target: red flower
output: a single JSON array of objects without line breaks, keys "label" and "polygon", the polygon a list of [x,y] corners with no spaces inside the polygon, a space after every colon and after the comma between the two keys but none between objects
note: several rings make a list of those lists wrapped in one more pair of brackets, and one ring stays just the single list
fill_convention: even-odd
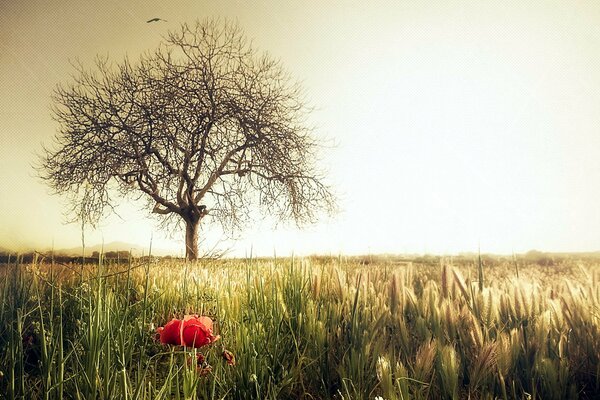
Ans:
[{"label": "red flower", "polygon": [[186,361],[187,365],[193,368],[195,365],[196,372],[200,375],[198,376],[203,376],[207,375],[212,371],[212,367],[207,363],[205,358],[203,354],[197,352],[196,358],[194,363],[194,358],[190,353],[189,357],[186,357]]},{"label": "red flower", "polygon": [[183,320],[173,319],[163,327],[159,327],[157,330],[161,343],[166,344],[179,345],[198,348],[212,343],[218,340],[220,336],[216,336],[212,334],[213,322],[209,317],[193,315],[186,315]]},{"label": "red flower", "polygon": [[197,367],[197,373],[201,376],[205,376],[209,374],[212,370],[212,368],[211,366],[207,366],[205,367]]},{"label": "red flower", "polygon": [[195,359],[192,354],[190,354],[186,357],[186,361],[187,365],[191,366],[195,366],[199,367],[207,365],[205,356],[201,353],[197,352]]},{"label": "red flower", "polygon": [[192,347],[199,348],[217,341],[221,337],[217,336],[214,336],[212,332],[213,326],[213,321],[208,317],[203,316],[199,317],[195,315],[187,315],[182,322],[182,325],[181,344],[187,347]]},{"label": "red flower", "polygon": [[231,366],[235,366],[235,358],[234,354],[230,351],[228,350],[224,350],[222,354],[223,358],[227,363],[227,364]]}]

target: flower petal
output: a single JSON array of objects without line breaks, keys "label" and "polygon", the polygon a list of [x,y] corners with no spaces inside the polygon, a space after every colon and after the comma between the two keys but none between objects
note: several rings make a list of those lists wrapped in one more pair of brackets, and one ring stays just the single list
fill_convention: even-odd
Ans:
[{"label": "flower petal", "polygon": [[182,334],[182,344],[188,347],[194,347],[198,348],[206,345],[210,343],[212,337],[211,333],[206,330],[203,325],[197,324],[192,324],[188,323],[183,329]]},{"label": "flower petal", "polygon": [[173,319],[162,327],[158,327],[157,332],[160,336],[160,342],[164,344],[181,345],[181,337],[180,330],[181,332],[182,321],[177,319]]},{"label": "flower petal", "polygon": [[212,334],[213,322],[209,317],[203,316],[199,317],[196,315],[186,315],[183,320],[183,325],[181,338],[182,340],[182,345],[189,347],[194,347],[198,348],[212,343],[219,339]]}]

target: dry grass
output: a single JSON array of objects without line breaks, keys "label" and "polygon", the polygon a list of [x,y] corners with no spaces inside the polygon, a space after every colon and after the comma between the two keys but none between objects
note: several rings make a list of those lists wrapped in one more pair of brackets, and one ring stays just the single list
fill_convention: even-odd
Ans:
[{"label": "dry grass", "polygon": [[[110,265],[66,266],[43,264],[2,266],[0,277],[0,398],[161,399],[277,398],[394,399],[597,398],[600,391],[599,367],[600,343],[600,268],[592,263],[566,262],[555,266],[515,265],[512,260],[481,267],[479,263],[395,263],[382,260],[367,263],[342,259],[229,260],[191,265],[174,261],[124,266]],[[174,317],[180,317],[189,312],[213,316],[222,341],[203,351],[212,369],[208,375],[200,375],[184,361],[191,350],[162,348],[154,339],[154,329]],[[228,366],[219,355],[225,347],[236,355],[236,367]]]}]

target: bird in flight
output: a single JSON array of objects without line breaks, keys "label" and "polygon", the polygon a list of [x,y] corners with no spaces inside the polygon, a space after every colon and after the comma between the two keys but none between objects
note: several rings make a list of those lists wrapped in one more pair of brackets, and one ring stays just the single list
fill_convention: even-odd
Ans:
[{"label": "bird in flight", "polygon": [[156,17],[157,18],[153,18],[145,22],[149,23],[162,21],[163,22],[167,22],[166,20]]}]

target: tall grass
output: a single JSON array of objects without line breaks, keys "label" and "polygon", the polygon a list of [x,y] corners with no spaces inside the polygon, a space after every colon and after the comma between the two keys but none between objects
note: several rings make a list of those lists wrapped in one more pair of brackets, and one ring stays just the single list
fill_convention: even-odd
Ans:
[{"label": "tall grass", "polygon": [[[600,391],[600,288],[597,284],[600,271],[595,265],[578,266],[568,265],[546,268],[520,265],[517,278],[513,262],[487,267],[484,283],[480,258],[475,273],[472,264],[432,266],[353,263],[338,259],[229,260],[202,263],[152,262],[107,265],[101,258],[97,265],[73,266],[38,261],[25,265],[17,259],[0,269],[0,399],[206,399],[239,398],[273,399],[286,398],[369,399],[379,396],[386,399],[533,398],[546,399],[597,398]],[[162,347],[155,339],[155,329],[172,318],[194,313],[211,316],[221,341],[200,350]],[[228,365],[221,355],[226,348],[235,354],[236,366]],[[211,369],[197,365],[197,352],[202,352]]]}]

